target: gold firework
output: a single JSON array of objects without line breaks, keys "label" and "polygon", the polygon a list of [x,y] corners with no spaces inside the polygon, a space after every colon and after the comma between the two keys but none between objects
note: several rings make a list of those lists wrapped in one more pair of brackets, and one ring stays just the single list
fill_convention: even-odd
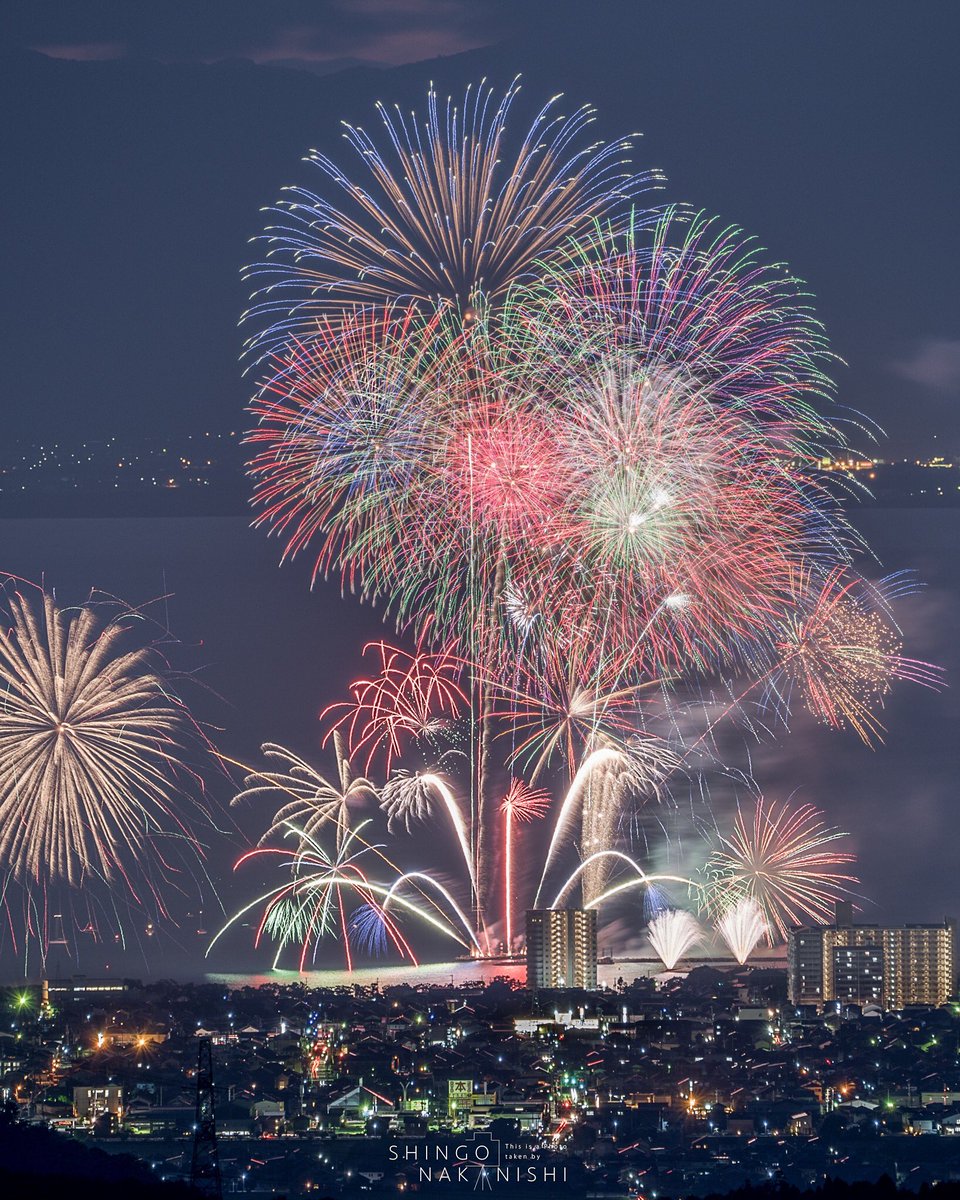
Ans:
[{"label": "gold firework", "polygon": [[129,609],[104,620],[103,605],[89,603],[74,610],[60,609],[45,591],[38,603],[17,591],[8,597],[5,627],[0,632],[0,863],[17,879],[81,884],[92,875],[109,882],[121,876],[131,887],[131,864],[142,869],[145,844],[158,834],[191,840],[189,833],[171,809],[187,723],[184,705],[172,695],[151,647],[130,647]]}]

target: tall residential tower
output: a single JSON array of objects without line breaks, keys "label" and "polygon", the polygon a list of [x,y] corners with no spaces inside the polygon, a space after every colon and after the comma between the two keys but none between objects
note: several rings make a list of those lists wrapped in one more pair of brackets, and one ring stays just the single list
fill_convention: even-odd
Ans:
[{"label": "tall residential tower", "polygon": [[597,910],[558,909],[527,911],[526,918],[527,985],[531,990],[563,988],[592,989],[597,988]]},{"label": "tall residential tower", "polygon": [[849,913],[838,907],[836,924],[794,928],[788,935],[789,996],[792,1003],[807,1004],[837,1001],[856,1004],[875,1003],[886,1009],[899,1009],[908,1005],[939,1006],[953,993],[956,985],[955,952],[956,921],[946,919],[942,924],[888,927],[853,922]]}]

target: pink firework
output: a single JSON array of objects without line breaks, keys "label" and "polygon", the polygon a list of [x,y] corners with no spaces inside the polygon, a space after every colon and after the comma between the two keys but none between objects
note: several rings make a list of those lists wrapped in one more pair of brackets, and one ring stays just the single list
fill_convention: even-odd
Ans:
[{"label": "pink firework", "polygon": [[788,589],[796,557],[821,552],[823,509],[810,510],[816,487],[793,470],[737,411],[718,408],[711,393],[678,373],[655,369],[627,351],[574,366],[555,364],[565,373],[564,396],[576,401],[558,413],[556,434],[566,447],[567,473],[576,482],[567,489],[563,555],[552,554],[554,611],[561,602],[569,608],[561,624],[589,632],[589,638],[648,675],[727,662],[768,641],[770,625]]},{"label": "pink firework", "polygon": [[459,512],[465,527],[484,526],[508,535],[542,536],[542,532],[554,526],[570,483],[561,449],[544,413],[527,408],[495,402],[475,407],[456,422],[444,450],[441,475],[449,490],[448,500],[452,512]]}]

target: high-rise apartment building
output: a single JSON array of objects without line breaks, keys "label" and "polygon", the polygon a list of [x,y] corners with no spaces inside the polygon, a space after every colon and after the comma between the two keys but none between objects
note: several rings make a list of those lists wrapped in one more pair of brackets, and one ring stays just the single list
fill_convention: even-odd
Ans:
[{"label": "high-rise apartment building", "polygon": [[839,910],[836,924],[791,929],[788,938],[789,997],[793,1003],[820,1003],[834,1001],[857,1004],[876,1003],[886,1009],[898,1009],[908,1005],[941,1005],[955,990],[955,921],[948,920],[940,924],[891,927],[854,923],[847,912]]},{"label": "high-rise apartment building", "polygon": [[526,917],[527,984],[530,989],[568,988],[593,989],[597,988],[597,910],[549,910],[528,910]]}]

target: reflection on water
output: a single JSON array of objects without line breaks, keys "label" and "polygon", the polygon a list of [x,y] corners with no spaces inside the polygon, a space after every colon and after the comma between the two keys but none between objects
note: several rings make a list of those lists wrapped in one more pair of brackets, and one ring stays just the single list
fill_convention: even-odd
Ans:
[{"label": "reflection on water", "polygon": [[[210,973],[205,976],[206,981],[220,983],[232,988],[301,983],[311,988],[369,987],[375,985],[385,988],[398,985],[468,987],[472,984],[488,984],[499,978],[506,978],[521,984],[525,984],[526,972],[525,963],[457,961],[422,964],[414,968],[408,965],[357,968],[352,971],[329,969],[303,972],[279,970],[258,974]],[[664,970],[659,960],[644,959],[601,964],[598,968],[598,981],[601,988],[615,988],[619,980],[629,982],[662,974]],[[749,966],[786,966],[782,946],[771,950],[763,950],[751,958]],[[728,969],[735,965],[732,959],[704,958],[690,958],[677,966],[680,972],[698,964]]]}]

